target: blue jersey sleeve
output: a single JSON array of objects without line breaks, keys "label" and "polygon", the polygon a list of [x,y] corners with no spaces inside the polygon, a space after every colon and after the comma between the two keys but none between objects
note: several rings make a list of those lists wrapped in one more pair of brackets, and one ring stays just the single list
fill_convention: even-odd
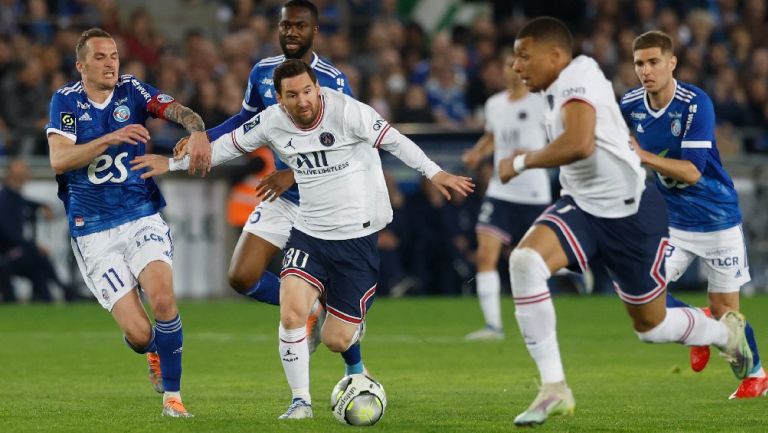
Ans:
[{"label": "blue jersey sleeve", "polygon": [[705,95],[698,95],[689,106],[684,133],[681,144],[681,159],[688,160],[693,163],[700,172],[703,172],[707,159],[709,153],[715,140],[715,117],[713,105],[709,97]]},{"label": "blue jersey sleeve", "polygon": [[241,111],[220,124],[206,131],[210,141],[214,141],[223,135],[235,130],[242,125],[256,114],[264,110],[265,106],[259,93],[258,84],[258,70],[255,65],[251,71],[242,106]]},{"label": "blue jersey sleeve", "polygon": [[263,111],[266,107],[259,92],[258,79],[259,79],[258,74],[259,70],[257,66],[254,66],[250,73],[243,103],[243,108],[252,114],[247,118],[249,118],[259,112]]},{"label": "blue jersey sleeve", "polygon": [[77,121],[74,101],[60,92],[55,92],[50,103],[49,114],[49,121],[46,125],[46,134],[55,133],[62,135],[76,142],[77,140]]}]

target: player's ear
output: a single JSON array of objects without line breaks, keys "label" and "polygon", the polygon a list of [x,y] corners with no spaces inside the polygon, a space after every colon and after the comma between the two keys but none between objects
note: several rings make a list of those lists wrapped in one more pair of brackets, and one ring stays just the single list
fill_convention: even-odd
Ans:
[{"label": "player's ear", "polygon": [[677,57],[674,55],[672,55],[670,59],[670,70],[673,71],[676,69],[677,61]]},{"label": "player's ear", "polygon": [[84,66],[80,61],[76,61],[76,63],[75,65],[78,72],[82,74],[84,70]]}]

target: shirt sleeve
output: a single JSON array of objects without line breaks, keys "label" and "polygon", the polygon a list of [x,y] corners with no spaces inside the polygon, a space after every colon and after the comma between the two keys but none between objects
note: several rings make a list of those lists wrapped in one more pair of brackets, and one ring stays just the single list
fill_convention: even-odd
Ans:
[{"label": "shirt sleeve", "polygon": [[372,108],[352,99],[346,117],[352,126],[355,136],[372,147],[384,149],[410,167],[418,171],[430,179],[442,169],[428,158],[424,152],[412,141],[395,129]]},{"label": "shirt sleeve", "polygon": [[349,84],[349,80],[343,72],[340,72],[337,79],[338,90],[347,95],[351,97],[354,97],[353,93]]},{"label": "shirt sleeve", "polygon": [[688,160],[694,164],[701,173],[704,170],[708,156],[712,148],[715,141],[715,117],[713,104],[709,98],[705,95],[700,95],[693,100],[688,109],[688,114],[685,120],[685,128],[681,144],[681,159]]},{"label": "shirt sleeve", "polygon": [[493,133],[494,131],[493,125],[492,118],[490,114],[491,112],[490,99],[484,104],[485,127],[484,128],[486,133]]},{"label": "shirt sleeve", "polygon": [[75,142],[77,141],[77,121],[75,108],[72,100],[61,93],[57,92],[53,95],[50,105],[49,112],[49,121],[46,126],[46,136],[53,133],[61,135]]},{"label": "shirt sleeve", "polygon": [[143,102],[143,107],[152,117],[164,119],[164,111],[176,100],[171,96],[163,93],[151,85],[147,83],[140,81],[134,77],[130,77],[130,83],[133,89],[137,94],[137,99]]},{"label": "shirt sleeve", "polygon": [[[264,144],[269,142],[266,132],[266,127],[261,121],[262,113],[255,116],[238,128],[220,137],[212,142],[212,165],[216,166],[250,152],[263,146]],[[182,170],[186,170],[189,166],[189,156],[186,157],[180,161],[176,161],[171,157],[169,167],[171,171]]]},{"label": "shirt sleeve", "polygon": [[242,105],[244,109],[254,114],[263,111],[266,107],[259,92],[258,79],[258,69],[255,65],[250,72],[249,78]]}]

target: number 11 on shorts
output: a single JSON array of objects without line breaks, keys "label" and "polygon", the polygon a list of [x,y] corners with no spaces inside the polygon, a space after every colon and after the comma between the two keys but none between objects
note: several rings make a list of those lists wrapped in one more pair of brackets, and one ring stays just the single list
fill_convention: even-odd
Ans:
[{"label": "number 11 on shorts", "polygon": [[120,278],[117,273],[113,268],[111,268],[101,276],[105,278],[110,285],[114,292],[116,293],[118,292],[118,288],[113,281],[113,279],[109,277],[110,272],[114,277],[114,281],[115,279],[119,284],[121,288],[124,287],[124,283]]}]

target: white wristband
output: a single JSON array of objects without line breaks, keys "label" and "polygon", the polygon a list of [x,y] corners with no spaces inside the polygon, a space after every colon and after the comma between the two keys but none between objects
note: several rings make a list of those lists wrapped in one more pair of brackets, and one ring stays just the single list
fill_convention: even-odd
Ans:
[{"label": "white wristband", "polygon": [[520,174],[521,173],[526,170],[526,166],[525,161],[526,154],[521,154],[516,156],[515,156],[513,160],[513,167],[516,173]]},{"label": "white wristband", "polygon": [[169,171],[176,171],[185,170],[184,164],[185,160],[189,157],[185,157],[185,159],[179,160],[177,162],[177,160],[173,158],[169,158]]}]

